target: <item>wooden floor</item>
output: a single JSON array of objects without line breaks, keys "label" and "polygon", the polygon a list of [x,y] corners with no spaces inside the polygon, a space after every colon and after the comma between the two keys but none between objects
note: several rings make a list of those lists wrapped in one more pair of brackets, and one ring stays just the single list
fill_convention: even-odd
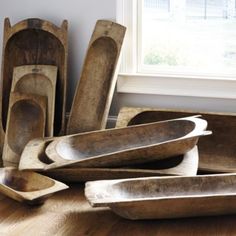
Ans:
[{"label": "wooden floor", "polygon": [[130,221],[117,216],[107,208],[91,208],[84,197],[83,192],[84,186],[78,184],[65,191],[60,192],[54,195],[45,202],[43,206],[33,207],[23,205],[0,194],[0,236],[9,235],[15,236],[28,235],[32,236],[43,235],[49,236],[52,235],[64,235],[68,236],[81,235],[99,235],[103,236],[108,235],[127,235],[131,236],[146,235],[150,236],[155,235],[213,235],[236,235],[236,216],[207,217],[191,219],[169,220],[139,221]]}]

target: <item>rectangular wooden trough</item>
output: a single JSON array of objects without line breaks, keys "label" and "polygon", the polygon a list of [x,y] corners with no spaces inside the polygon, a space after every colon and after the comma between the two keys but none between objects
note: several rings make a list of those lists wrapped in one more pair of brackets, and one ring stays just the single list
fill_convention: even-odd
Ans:
[{"label": "rectangular wooden trough", "polygon": [[[79,167],[63,168],[48,170],[42,173],[46,175],[56,179],[60,181],[69,182],[80,182],[97,180],[106,179],[113,179],[132,178],[154,176],[164,176],[168,175],[172,176],[193,176],[197,174],[198,166],[198,150],[196,145],[195,147],[183,155],[149,163],[143,164],[120,167],[112,168],[93,168]],[[37,160],[43,164],[42,160]]]},{"label": "rectangular wooden trough", "polygon": [[216,215],[235,214],[236,212],[236,175],[232,174],[223,174],[219,175],[206,175],[190,177],[153,177],[119,180],[108,180],[89,182],[86,183],[85,194],[91,205],[95,207],[108,207],[117,214],[125,218],[132,219],[156,219],[177,218]]},{"label": "rectangular wooden trough", "polygon": [[29,143],[25,148],[22,154],[19,169],[25,169],[29,164],[34,162],[34,156],[38,156],[40,152],[50,160],[49,164],[44,169],[59,168],[65,166],[76,167],[111,167],[150,162],[167,158],[178,155],[184,154],[195,146],[200,136],[208,135],[212,133],[205,130],[207,126],[207,121],[194,117],[188,117],[188,118],[172,120],[161,122],[157,122],[118,129],[113,129],[89,132],[52,139],[48,139]]},{"label": "rectangular wooden trough", "polygon": [[63,21],[60,28],[48,21],[36,18],[32,18],[21,21],[11,27],[9,18],[6,18],[4,22],[4,30],[2,54],[2,71],[0,85],[1,90],[0,93],[0,156],[2,153],[8,113],[9,101],[13,76],[13,71],[16,66],[35,65],[49,65],[56,66],[58,70],[56,87],[55,110],[55,118],[53,130],[54,135],[64,134],[65,129],[65,115],[66,95],[67,73],[67,58],[68,54],[67,27],[68,24],[66,20]]},{"label": "rectangular wooden trough", "polygon": [[46,125],[45,136],[50,137],[54,135],[54,126],[55,104],[56,89],[57,75],[57,67],[49,65],[28,65],[24,66],[18,66],[14,68],[13,73],[13,77],[11,91],[12,92],[28,93],[47,97],[46,116]]}]

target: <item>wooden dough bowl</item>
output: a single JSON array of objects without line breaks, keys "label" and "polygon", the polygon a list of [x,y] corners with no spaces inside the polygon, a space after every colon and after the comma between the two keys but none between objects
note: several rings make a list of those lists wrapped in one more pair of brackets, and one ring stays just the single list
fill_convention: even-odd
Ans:
[{"label": "wooden dough bowl", "polygon": [[[19,168],[22,170],[33,170],[40,171],[49,176],[58,180],[66,182],[80,182],[92,180],[109,179],[129,178],[150,176],[167,175],[178,175],[189,176],[196,175],[198,167],[198,150],[196,146],[192,149],[183,155],[153,162],[149,163],[129,166],[118,168],[99,168],[73,167],[67,168],[49,169],[53,162],[46,155],[45,150],[49,143],[54,139],[51,138],[45,139],[39,139],[31,140],[25,148],[21,157]],[[46,168],[50,170],[45,171]]]},{"label": "wooden dough bowl", "polygon": [[54,123],[55,101],[56,87],[57,71],[57,67],[49,65],[29,65],[25,66],[19,66],[14,68],[13,74],[13,78],[11,90],[13,92],[29,93],[44,96],[47,98],[46,121],[46,125],[45,136],[49,137],[53,136],[54,132]]},{"label": "wooden dough bowl", "polygon": [[16,169],[10,168],[0,168],[0,192],[18,201],[23,202],[30,204],[40,204],[49,196],[54,193],[68,188],[68,186],[64,184],[50,178],[34,172],[26,171],[20,171]]},{"label": "wooden dough bowl", "polygon": [[198,156],[197,145],[195,147],[183,155],[163,160],[157,161],[150,163],[136,165],[118,168],[78,168],[65,168],[48,170],[42,173],[46,175],[58,180],[65,182],[80,182],[96,180],[109,179],[135,178],[139,177],[158,176],[173,175],[188,176],[192,176],[197,174],[198,164]]},{"label": "wooden dough bowl", "polygon": [[133,179],[117,180],[108,180],[89,182],[86,183],[85,194],[91,205],[95,207],[101,207],[108,206],[116,213],[124,218],[133,219],[155,219],[176,218],[214,215],[235,214],[236,212],[236,175],[232,174],[223,174],[219,175],[211,175],[188,177],[150,177]]},{"label": "wooden dough bowl", "polygon": [[56,94],[55,111],[54,134],[57,135],[64,132],[65,124],[66,87],[67,71],[67,57],[68,53],[67,30],[67,21],[64,20],[60,28],[47,21],[33,18],[24,20],[12,26],[8,18],[6,18],[4,24],[4,29],[2,63],[2,75],[0,83],[1,92],[0,93],[0,129],[1,133],[0,146],[0,153],[2,150],[4,139],[4,134],[6,130],[7,116],[14,67],[25,65],[52,65],[57,66],[58,70]]},{"label": "wooden dough bowl", "polygon": [[25,146],[31,139],[38,138],[43,138],[45,133],[46,115],[46,107],[47,101],[46,97],[32,94],[26,94],[14,92],[11,93],[8,119],[3,152],[3,158],[4,166],[13,166],[17,167],[20,159],[21,154]]},{"label": "wooden dough bowl", "polygon": [[61,137],[51,142],[47,147],[45,152],[48,158],[55,162],[50,164],[50,168],[56,168],[65,166],[96,167],[105,167],[122,166],[132,164],[149,162],[183,154],[193,148],[197,143],[199,136],[208,135],[212,133],[205,131],[207,125],[207,121],[194,117],[187,117],[189,118],[178,119],[160,122],[156,122],[152,123],[117,129],[102,130]]},{"label": "wooden dough bowl", "polygon": [[212,113],[187,111],[175,110],[177,111],[169,110],[156,109],[144,108],[139,108],[123,107],[119,113],[116,127],[119,128],[134,125],[170,119],[175,119],[180,117],[189,116],[196,114],[201,114],[204,119],[208,121],[208,127],[213,133],[212,135],[199,140],[198,146],[199,150],[199,170],[202,172],[211,172],[215,173],[220,172],[236,172],[236,157],[235,159],[236,147],[235,143],[236,137],[236,113]]},{"label": "wooden dough bowl", "polygon": [[98,20],[97,22],[89,44],[87,53],[82,70],[81,77],[77,86],[68,122],[67,127],[67,134],[72,134],[96,130],[105,129],[107,118],[112,99],[117,77],[117,66],[126,29],[125,27],[114,22],[106,20]]}]

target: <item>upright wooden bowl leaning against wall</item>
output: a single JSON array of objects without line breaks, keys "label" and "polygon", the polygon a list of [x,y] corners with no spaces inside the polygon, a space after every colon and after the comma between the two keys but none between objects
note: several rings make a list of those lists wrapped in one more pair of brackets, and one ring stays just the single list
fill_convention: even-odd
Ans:
[{"label": "upright wooden bowl leaning against wall", "polygon": [[12,26],[11,26],[8,18],[6,18],[4,24],[4,31],[3,44],[2,71],[0,85],[1,89],[0,96],[0,127],[1,131],[0,148],[1,155],[2,151],[4,135],[6,130],[7,114],[9,103],[9,96],[11,89],[13,74],[13,68],[17,66],[28,65],[52,65],[57,66],[58,69],[55,110],[54,135],[57,135],[64,132],[65,120],[66,91],[67,69],[68,41],[67,43],[67,21],[63,20],[61,27],[58,27],[47,21],[34,18],[24,20]]},{"label": "upright wooden bowl leaning against wall", "polygon": [[53,126],[54,122],[55,104],[56,84],[57,74],[57,67],[48,65],[30,65],[26,66],[19,66],[14,68],[12,84],[11,92],[15,92],[26,93],[31,93],[37,95],[45,96],[47,98],[46,117],[46,125],[45,136],[49,137],[53,136],[54,132],[54,128]]},{"label": "upright wooden bowl leaning against wall", "polygon": [[6,130],[3,153],[3,162],[4,166],[13,166],[17,167],[20,159],[21,154],[25,145],[32,139],[37,138],[44,137],[45,132],[46,118],[46,109],[47,99],[46,97],[33,94],[29,94],[19,93],[13,92],[15,93],[11,93],[10,100],[7,125]]},{"label": "upright wooden bowl leaning against wall", "polygon": [[105,129],[107,118],[116,83],[118,63],[121,49],[126,29],[125,27],[114,22],[106,20],[98,20],[96,25],[89,44],[88,50],[82,70],[81,77],[78,84],[74,98],[67,126],[67,134],[72,134],[96,130]]}]

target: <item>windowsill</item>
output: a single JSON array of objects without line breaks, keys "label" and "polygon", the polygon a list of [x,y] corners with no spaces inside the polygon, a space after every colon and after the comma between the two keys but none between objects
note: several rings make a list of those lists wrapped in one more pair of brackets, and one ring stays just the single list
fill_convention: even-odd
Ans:
[{"label": "windowsill", "polygon": [[118,93],[144,94],[153,95],[181,96],[188,97],[215,98],[232,99],[236,99],[236,79],[229,77],[191,77],[177,76],[169,75],[171,76],[157,75],[135,74],[124,74],[122,73],[118,75],[117,90]]}]

